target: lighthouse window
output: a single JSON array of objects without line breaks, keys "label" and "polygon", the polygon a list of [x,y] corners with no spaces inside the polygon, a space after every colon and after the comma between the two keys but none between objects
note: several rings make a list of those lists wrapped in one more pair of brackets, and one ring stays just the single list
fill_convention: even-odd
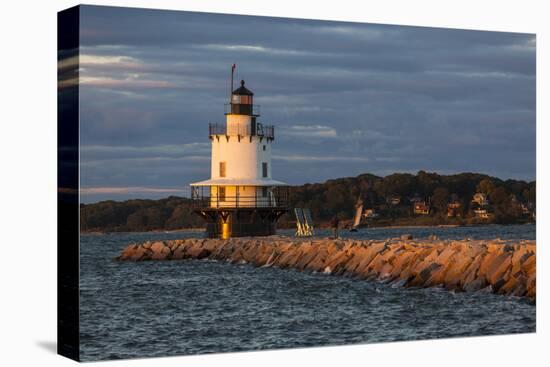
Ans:
[{"label": "lighthouse window", "polygon": [[263,151],[267,150],[266,149],[266,146],[264,144],[263,146]]},{"label": "lighthouse window", "polygon": [[219,162],[219,176],[222,177],[226,177],[226,162]]},{"label": "lighthouse window", "polygon": [[267,162],[262,162],[262,176],[264,177],[268,177],[268,166]]},{"label": "lighthouse window", "polygon": [[262,187],[262,197],[267,197],[267,187]]},{"label": "lighthouse window", "polygon": [[222,187],[218,187],[218,200],[221,201],[225,201],[226,191],[224,186],[220,186]]}]

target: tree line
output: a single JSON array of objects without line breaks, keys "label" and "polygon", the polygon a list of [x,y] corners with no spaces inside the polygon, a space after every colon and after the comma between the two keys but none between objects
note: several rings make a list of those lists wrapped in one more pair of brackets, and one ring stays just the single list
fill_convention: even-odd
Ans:
[{"label": "tree line", "polygon": [[[479,173],[464,173],[448,175],[420,171],[416,174],[396,173],[382,178],[371,174],[363,174],[356,177],[342,178],[326,181],[325,183],[307,184],[293,188],[293,206],[310,208],[315,219],[319,222],[326,222],[336,215],[341,220],[349,220],[353,217],[357,200],[360,196],[366,208],[374,209],[378,216],[368,221],[374,225],[408,225],[498,223],[502,224],[521,223],[534,220],[521,211],[521,204],[533,206],[532,211],[536,202],[536,181],[528,182],[520,180],[504,180]],[[486,195],[490,203],[488,209],[493,214],[489,220],[479,220],[473,213],[478,204],[472,203],[473,195],[479,192]],[[430,205],[430,214],[420,216],[413,213],[411,200],[422,200]],[[447,217],[447,205],[452,202],[460,203],[459,216],[451,218]],[[393,204],[390,199],[398,199]]]},{"label": "tree line", "polygon": [[[305,184],[291,188],[290,206],[310,208],[314,221],[318,225],[326,224],[334,216],[345,222],[353,217],[357,200],[361,198],[365,208],[375,209],[377,217],[369,220],[369,224],[376,225],[466,224],[481,223],[521,223],[533,220],[533,216],[526,215],[521,206],[530,206],[534,212],[536,200],[536,181],[527,182],[520,180],[503,180],[483,174],[471,173],[463,173],[451,175],[443,175],[421,171],[416,174],[397,173],[384,177],[369,174],[329,180],[323,183]],[[89,204],[81,204],[81,230],[86,232],[97,231],[105,232],[124,231],[175,230],[185,228],[199,228],[204,226],[203,220],[192,211],[192,201],[188,198],[171,196],[160,200],[136,199],[118,202],[112,200]],[[481,220],[473,214],[477,204],[472,202],[473,195],[478,192],[486,195],[490,203],[491,218]],[[430,204],[430,215],[418,216],[412,210],[411,199],[417,198]],[[447,205],[452,202],[460,203],[459,216],[450,218],[447,215]],[[294,227],[294,216],[289,212],[280,219],[279,227]]]}]

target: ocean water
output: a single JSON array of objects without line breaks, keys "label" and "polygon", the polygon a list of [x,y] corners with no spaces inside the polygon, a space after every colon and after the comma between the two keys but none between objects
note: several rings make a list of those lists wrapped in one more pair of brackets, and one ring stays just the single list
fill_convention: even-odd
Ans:
[{"label": "ocean water", "polygon": [[[536,327],[536,307],[525,299],[495,295],[487,292],[469,293],[454,293],[439,288],[415,289],[346,277],[296,271],[291,269],[258,268],[245,264],[238,265],[208,260],[192,260],[149,262],[118,262],[114,259],[127,244],[144,241],[198,237],[200,233],[178,232],[174,233],[128,233],[81,236],[80,320],[81,358],[86,361],[99,360],[300,347],[365,343],[534,332]],[[343,237],[382,239],[408,233],[419,239],[434,234],[443,239],[478,238],[535,239],[535,225],[502,226],[434,228],[367,229],[354,233],[341,231]],[[279,233],[290,235],[294,232],[286,230]],[[319,231],[319,235],[326,236],[329,231]]]}]

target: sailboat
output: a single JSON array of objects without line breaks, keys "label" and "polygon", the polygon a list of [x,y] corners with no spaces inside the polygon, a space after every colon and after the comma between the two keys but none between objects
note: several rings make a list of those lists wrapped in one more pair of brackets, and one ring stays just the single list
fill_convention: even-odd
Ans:
[{"label": "sailboat", "polygon": [[355,214],[354,216],[352,228],[351,227],[350,232],[356,232],[358,231],[358,227],[360,223],[363,211],[363,202],[361,198],[361,196],[359,196],[357,202],[355,206]]}]

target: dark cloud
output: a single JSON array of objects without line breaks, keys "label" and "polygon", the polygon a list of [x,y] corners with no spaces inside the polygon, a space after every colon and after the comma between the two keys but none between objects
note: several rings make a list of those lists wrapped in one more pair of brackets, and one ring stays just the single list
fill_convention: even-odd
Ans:
[{"label": "dark cloud", "polygon": [[[293,184],[322,181],[328,178],[371,172],[383,175],[398,171],[415,172],[421,169],[448,173],[466,171],[484,172],[504,178],[535,179],[535,35],[525,34],[399,26],[104,7],[83,6],[81,16],[81,135],[83,170],[82,185],[86,187],[148,187],[172,190],[209,175],[207,123],[224,121],[223,108],[230,89],[228,78],[230,64],[237,63],[237,79],[244,78],[261,106],[263,122],[277,125],[274,149],[274,177]],[[140,194],[162,196],[162,192],[142,190]],[[89,200],[108,197],[108,193],[90,195]]]}]

